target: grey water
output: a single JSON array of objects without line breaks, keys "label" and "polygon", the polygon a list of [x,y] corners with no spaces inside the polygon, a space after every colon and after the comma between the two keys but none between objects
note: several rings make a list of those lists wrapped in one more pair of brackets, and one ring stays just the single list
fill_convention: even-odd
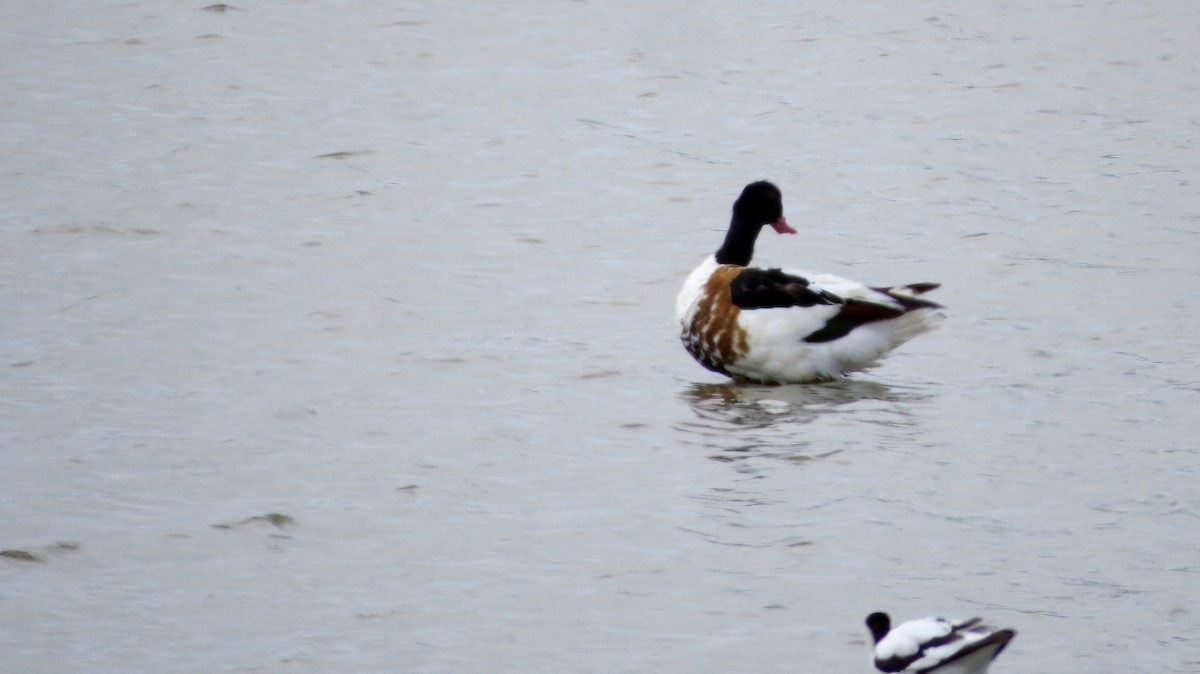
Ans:
[{"label": "grey water", "polygon": [[[596,2],[85,2],[60,0],[0,6],[0,235],[0,391],[0,672],[579,672],[870,672],[866,614],[981,616],[1019,631],[994,673],[1200,672],[1200,499],[1197,482],[1200,197],[1196,143],[1200,119],[1200,5],[1156,0],[1136,3]],[[732,200],[745,183],[765,177],[779,183],[796,237],[763,236],[758,262],[827,271],[877,284],[938,280],[949,320],[870,371],[828,386],[736,385],[699,368],[678,344],[673,298],[686,273],[719,244]]]}]

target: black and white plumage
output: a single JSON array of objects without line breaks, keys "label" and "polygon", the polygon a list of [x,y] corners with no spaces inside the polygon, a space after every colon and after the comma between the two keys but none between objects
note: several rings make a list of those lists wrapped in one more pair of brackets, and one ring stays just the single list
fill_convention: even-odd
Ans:
[{"label": "black and white plumage", "polygon": [[925,618],[909,621],[893,627],[887,613],[877,612],[867,616],[866,624],[874,640],[874,665],[881,672],[915,674],[985,674],[990,664],[1016,635],[1013,629],[999,629],[982,624],[980,617],[962,621],[943,618]]},{"label": "black and white plumage", "polygon": [[747,185],[734,204],[730,226],[720,250],[706,258],[687,278],[676,301],[676,316],[685,348],[704,367],[737,379],[769,383],[801,383],[833,380],[872,366],[890,350],[933,327],[941,318],[940,306],[918,296],[938,287],[934,282],[891,287],[873,287],[829,274],[749,267],[757,238],[764,225],[770,225],[780,234],[796,234],[784,218],[780,188],[765,180]]}]

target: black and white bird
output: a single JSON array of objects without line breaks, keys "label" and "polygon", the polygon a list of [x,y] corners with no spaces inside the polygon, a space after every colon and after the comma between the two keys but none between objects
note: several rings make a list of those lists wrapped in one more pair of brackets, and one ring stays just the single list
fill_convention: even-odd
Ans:
[{"label": "black and white bird", "polygon": [[740,380],[767,383],[804,383],[834,380],[877,364],[880,358],[901,344],[935,326],[943,316],[940,305],[918,297],[940,285],[932,282],[890,287],[874,287],[829,274],[749,267],[762,226],[770,225],[780,234],[796,234],[783,215],[781,190],[767,180],[748,184],[734,203],[731,222],[721,248],[703,260],[688,277],[677,298],[676,315],[685,349],[705,368]]},{"label": "black and white bird", "polygon": [[880,672],[915,674],[986,674],[990,664],[1016,635],[1013,629],[999,629],[983,625],[979,617],[963,621],[941,618],[925,618],[909,621],[893,627],[887,613],[877,612],[867,616],[866,624],[874,640],[874,665]]}]

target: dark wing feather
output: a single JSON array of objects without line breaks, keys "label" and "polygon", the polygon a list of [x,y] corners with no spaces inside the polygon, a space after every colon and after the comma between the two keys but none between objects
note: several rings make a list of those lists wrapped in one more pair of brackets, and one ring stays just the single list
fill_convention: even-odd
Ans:
[{"label": "dark wing feather", "polygon": [[855,328],[868,323],[895,318],[904,314],[906,310],[854,299],[849,299],[844,302],[842,310],[828,321],[823,328],[805,337],[804,341],[812,343],[826,342],[835,340],[845,336]]},{"label": "dark wing feather", "polygon": [[770,308],[801,307],[842,304],[843,300],[832,293],[812,288],[809,281],[803,277],[786,274],[780,268],[764,269],[747,268],[740,272],[730,284],[731,299],[734,305],[744,310]]},{"label": "dark wing feather", "polygon": [[842,338],[861,325],[896,318],[911,310],[941,308],[938,304],[914,296],[936,289],[940,285],[935,283],[921,283],[891,288],[874,288],[897,301],[900,307],[853,299],[844,299],[830,292],[813,288],[808,280],[799,276],[788,274],[777,268],[767,269],[745,268],[730,282],[731,302],[742,310],[795,307],[808,307],[816,305],[841,305],[841,310],[820,329],[804,338],[805,342],[816,343],[827,342]]},{"label": "dark wing feather", "polygon": [[[952,656],[931,667],[920,670],[919,674],[932,674],[938,669],[956,661],[963,659],[979,651],[994,646],[998,646],[990,659],[995,659],[1015,636],[1016,632],[1010,629],[1000,629],[992,632],[983,638],[960,649]],[[958,627],[947,637],[938,643],[930,642],[921,649],[922,654],[928,649],[956,641],[962,638],[962,633],[968,631],[988,631],[992,629],[982,625],[975,626],[981,621],[978,617]]]},{"label": "dark wing feather", "polygon": [[825,327],[805,337],[804,341],[814,343],[832,341],[845,336],[855,328],[868,323],[895,318],[910,311],[921,309],[941,309],[942,305],[914,296],[926,293],[941,286],[936,283],[918,283],[902,286],[872,289],[889,296],[899,304],[900,308],[853,299],[845,300],[843,309],[826,323]]},{"label": "dark wing feather", "polygon": [[934,302],[916,297],[914,296],[924,294],[940,287],[940,283],[914,283],[902,286],[884,287],[873,288],[873,290],[889,295],[908,310],[924,308],[937,309],[944,307]]}]

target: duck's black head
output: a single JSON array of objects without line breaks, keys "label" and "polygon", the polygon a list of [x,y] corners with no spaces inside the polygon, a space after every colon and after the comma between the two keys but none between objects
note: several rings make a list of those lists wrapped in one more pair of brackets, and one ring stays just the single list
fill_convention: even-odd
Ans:
[{"label": "duck's black head", "polygon": [[867,617],[865,622],[872,635],[874,643],[878,644],[890,631],[890,618],[887,613],[879,612],[874,612]]},{"label": "duck's black head", "polygon": [[733,210],[735,219],[742,219],[760,226],[769,223],[775,223],[783,217],[782,194],[780,189],[772,183],[764,180],[748,184],[734,203]]},{"label": "duck's black head", "polygon": [[748,265],[753,255],[754,244],[762,227],[768,223],[780,234],[797,232],[787,222],[783,215],[782,194],[778,187],[767,181],[759,181],[747,185],[734,203],[731,223],[725,241],[716,254],[717,261],[722,264]]}]

